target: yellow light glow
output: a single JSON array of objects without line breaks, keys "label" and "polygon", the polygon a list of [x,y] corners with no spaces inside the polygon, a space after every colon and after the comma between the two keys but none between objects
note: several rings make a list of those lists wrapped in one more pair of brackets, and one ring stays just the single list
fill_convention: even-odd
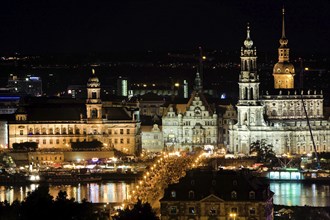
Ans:
[{"label": "yellow light glow", "polygon": [[310,69],[307,67],[305,67],[304,70],[307,71]]}]

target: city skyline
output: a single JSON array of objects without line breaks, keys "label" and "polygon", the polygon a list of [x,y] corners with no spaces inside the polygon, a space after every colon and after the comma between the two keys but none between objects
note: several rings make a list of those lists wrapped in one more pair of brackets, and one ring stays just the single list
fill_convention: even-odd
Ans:
[{"label": "city skyline", "polygon": [[190,50],[200,46],[211,49],[226,50],[239,50],[239,43],[244,37],[243,30],[249,21],[253,38],[259,51],[271,52],[279,46],[278,42],[281,32],[281,9],[284,3],[286,10],[287,35],[290,47],[297,54],[303,52],[312,54],[327,53],[327,49],[330,45],[327,39],[330,37],[328,20],[330,16],[327,12],[330,7],[330,3],[319,0],[315,1],[305,0],[297,2],[279,1],[272,1],[220,1],[182,1],[178,2],[170,1],[135,1],[113,2],[99,1],[95,3],[85,1],[53,2],[11,2],[3,3],[0,11],[2,19],[2,26],[3,32],[0,36],[0,40],[4,43],[0,44],[0,53],[5,54],[15,53],[32,54],[75,53],[85,53],[96,52],[109,53],[154,50]]}]

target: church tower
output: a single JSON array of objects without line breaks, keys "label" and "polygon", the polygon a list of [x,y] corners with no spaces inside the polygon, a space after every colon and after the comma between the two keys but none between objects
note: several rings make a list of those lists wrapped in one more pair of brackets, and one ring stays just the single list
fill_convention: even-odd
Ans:
[{"label": "church tower", "polygon": [[93,76],[89,78],[87,85],[87,96],[86,105],[87,119],[90,120],[102,119],[102,102],[100,98],[100,83],[98,77],[96,77],[94,71],[93,72]]},{"label": "church tower", "polygon": [[294,78],[295,72],[294,67],[289,61],[289,55],[288,40],[285,35],[285,11],[283,7],[282,12],[282,36],[280,40],[279,39],[280,45],[280,46],[278,50],[278,61],[274,66],[273,70],[274,82],[274,88],[277,89],[290,89],[294,88]]},{"label": "church tower", "polygon": [[239,77],[239,98],[237,106],[238,114],[238,122],[237,124],[239,127],[244,126],[257,126],[263,124],[263,107],[259,100],[259,76],[257,72],[257,64],[256,47],[253,48],[253,42],[250,37],[250,28],[248,24],[247,29],[247,36],[244,42],[244,47],[241,48],[241,71]]}]

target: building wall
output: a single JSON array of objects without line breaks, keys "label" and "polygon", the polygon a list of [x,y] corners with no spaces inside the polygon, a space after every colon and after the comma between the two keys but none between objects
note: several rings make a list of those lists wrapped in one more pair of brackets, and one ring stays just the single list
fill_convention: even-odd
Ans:
[{"label": "building wall", "polygon": [[207,107],[205,101],[202,101],[200,96],[197,95],[192,97],[185,112],[183,113],[174,111],[173,107],[169,107],[169,108],[162,120],[164,143],[169,148],[182,148],[203,147],[206,145],[210,145],[217,146],[218,142],[218,120],[217,115],[212,113]]},{"label": "building wall", "polygon": [[[223,202],[215,201],[165,201],[161,203],[161,220],[184,219],[214,220],[233,220],[235,219],[230,217],[230,214],[236,213],[236,219],[247,219],[262,220],[266,219],[269,220],[273,219],[272,213],[266,214],[266,207],[269,206],[268,202],[261,202],[257,201],[253,202],[249,201],[248,202],[236,201],[221,201]],[[195,214],[190,212],[191,208],[195,208],[194,209]],[[176,207],[177,212],[175,213],[173,212],[174,208],[172,207]],[[237,210],[237,212],[233,211]],[[272,207],[269,208],[272,209]]]},{"label": "building wall", "polygon": [[50,149],[54,148],[61,149],[71,149],[71,142],[77,142],[97,140],[103,142],[105,147],[113,147],[128,154],[135,154],[136,150],[136,144],[137,126],[135,121],[123,121],[88,124],[83,121],[75,121],[70,123],[50,122],[37,122],[17,121],[13,123],[9,123],[9,148],[12,148],[13,143],[32,142],[37,142],[40,150],[45,148]]},{"label": "building wall", "polygon": [[160,152],[164,150],[164,145],[163,134],[161,130],[159,129],[158,125],[154,125],[152,129],[149,131],[145,131],[141,132],[141,136],[142,148],[144,148],[146,150],[153,152]]}]

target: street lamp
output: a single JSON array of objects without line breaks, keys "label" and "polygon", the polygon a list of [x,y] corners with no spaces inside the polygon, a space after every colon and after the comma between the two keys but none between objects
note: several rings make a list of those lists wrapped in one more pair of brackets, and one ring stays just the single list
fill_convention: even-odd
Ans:
[{"label": "street lamp", "polygon": [[232,219],[235,220],[237,215],[236,213],[231,213],[229,214],[230,218],[234,218]]}]

